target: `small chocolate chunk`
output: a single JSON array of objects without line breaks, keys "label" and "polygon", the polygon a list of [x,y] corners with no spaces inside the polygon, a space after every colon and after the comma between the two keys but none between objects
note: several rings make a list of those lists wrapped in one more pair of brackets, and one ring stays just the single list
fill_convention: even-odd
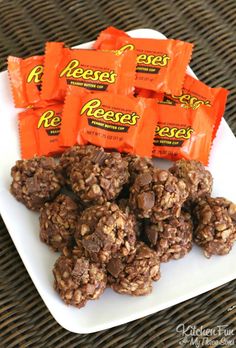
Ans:
[{"label": "small chocolate chunk", "polygon": [[157,243],[158,238],[159,234],[158,233],[158,229],[156,228],[156,224],[147,224],[149,225],[145,226],[145,232],[149,241],[151,244],[152,245],[156,245]]},{"label": "small chocolate chunk", "polygon": [[145,172],[143,173],[138,176],[137,183],[138,185],[143,186],[150,184],[152,181],[152,177],[150,173],[149,172]]},{"label": "small chocolate chunk", "polygon": [[122,270],[123,270],[123,266],[122,262],[120,258],[113,258],[108,262],[107,266],[107,270],[113,277],[117,278]]},{"label": "small chocolate chunk", "polygon": [[109,153],[104,152],[104,151],[102,148],[101,151],[99,151],[93,152],[95,153],[91,156],[91,160],[95,165],[96,163],[99,164],[100,166],[104,165],[105,161],[105,160],[109,158]]},{"label": "small chocolate chunk", "polygon": [[100,244],[98,238],[95,238],[98,240],[86,239],[82,240],[82,244],[84,248],[84,249],[88,251],[88,253],[98,253],[101,247],[99,244]]},{"label": "small chocolate chunk", "polygon": [[138,206],[138,208],[142,210],[147,211],[153,208],[155,203],[155,196],[153,191],[147,191],[149,192],[144,192],[139,195],[137,200]]}]

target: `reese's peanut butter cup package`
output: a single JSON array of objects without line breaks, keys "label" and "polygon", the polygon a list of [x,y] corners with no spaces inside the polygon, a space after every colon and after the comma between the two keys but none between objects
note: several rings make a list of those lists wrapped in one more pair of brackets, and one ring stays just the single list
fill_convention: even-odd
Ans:
[{"label": "reese's peanut butter cup package", "polygon": [[27,159],[31,158],[35,155],[41,156],[44,155],[53,155],[62,152],[62,150],[59,145],[59,138],[61,123],[61,117],[63,106],[63,104],[56,104],[45,107],[34,109],[35,108],[30,108],[23,112],[19,113],[18,118],[20,141],[21,155],[23,159]]},{"label": "reese's peanut butter cup package", "polygon": [[188,109],[196,110],[200,108],[202,110],[198,113],[205,113],[207,117],[213,117],[216,121],[213,131],[212,136],[214,140],[219,126],[219,123],[224,113],[226,105],[228,93],[230,93],[225,89],[220,87],[216,88],[212,88],[200,81],[187,74],[186,74],[183,88],[181,94],[177,95],[163,93],[159,93],[144,89],[136,89],[136,95],[142,97],[151,98],[155,99],[158,103],[170,105],[174,106],[178,104],[183,108]]},{"label": "reese's peanut butter cup package", "polygon": [[223,101],[219,99],[214,105],[210,105],[210,101],[205,103],[201,103],[201,107],[182,107],[180,103],[168,104],[156,103],[157,125],[155,132],[153,155],[155,157],[164,158],[172,160],[177,160],[181,158],[201,161],[206,166],[208,163],[209,155],[211,147],[224,112],[227,91],[223,89],[222,96],[224,93]]},{"label": "reese's peanut butter cup package", "polygon": [[[177,40],[168,39],[164,40],[141,38],[132,38],[119,33],[119,32],[114,33],[114,28],[108,28],[99,35],[98,40],[94,43],[94,48],[103,50],[104,49],[113,49],[120,53],[127,51],[135,50],[137,54],[137,61],[136,72],[135,87],[174,94],[180,93],[182,88],[187,66],[191,58],[193,45],[190,43]],[[112,46],[112,40],[108,40],[109,33],[114,40]]]},{"label": "reese's peanut butter cup package", "polygon": [[82,92],[74,87],[68,89],[63,112],[63,119],[61,131],[61,145],[66,146],[71,146],[77,143],[81,145],[91,143],[102,147],[135,154],[142,156],[151,157],[152,151],[154,134],[156,123],[156,114],[154,108],[155,103],[151,100],[109,93],[96,92],[92,93],[87,91]]},{"label": "reese's peanut butter cup package", "polygon": [[212,88],[208,86],[202,82],[186,74],[186,75],[182,92],[180,95],[170,95],[164,94],[156,96],[161,104],[166,104],[173,105],[180,104],[184,108],[189,109],[196,110],[200,108],[202,113],[208,114],[208,117],[213,117],[216,121],[213,131],[213,138],[215,138],[220,122],[225,110],[227,99],[229,92],[225,89],[220,87],[216,88]]},{"label": "reese's peanut butter cup package", "polygon": [[43,70],[43,64],[44,56],[34,56],[24,59],[16,57],[10,56],[8,58],[8,70],[12,91],[15,107],[19,108],[23,107],[27,107],[39,102],[41,100],[40,96],[40,92],[42,80]]},{"label": "reese's peanut butter cup package", "polygon": [[46,44],[45,57],[45,64],[42,89],[42,98],[48,100],[52,99],[63,100],[66,93],[67,85],[80,87],[88,89],[92,91],[107,91],[115,93],[127,95],[132,94],[134,86],[136,60],[136,56],[134,52],[125,52],[120,55],[110,51],[105,52],[85,49],[72,49],[64,47],[64,43],[54,42],[50,42]]}]

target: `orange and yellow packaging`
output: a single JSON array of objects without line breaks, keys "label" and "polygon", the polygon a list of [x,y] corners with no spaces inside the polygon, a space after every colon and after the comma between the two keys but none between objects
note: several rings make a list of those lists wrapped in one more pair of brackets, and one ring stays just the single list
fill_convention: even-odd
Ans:
[{"label": "orange and yellow packaging", "polygon": [[46,107],[38,108],[30,108],[18,114],[18,126],[19,130],[20,142],[21,155],[23,159],[27,159],[31,158],[35,155],[41,156],[54,155],[63,152],[63,150],[59,144],[59,138],[61,125],[63,104],[54,104]]},{"label": "orange and yellow packaging", "polygon": [[130,51],[136,51],[137,60],[135,86],[135,87],[149,89],[155,91],[176,94],[180,93],[182,88],[187,66],[191,58],[193,46],[191,43],[170,39],[163,40],[142,38],[131,38],[125,33],[112,27],[108,27],[107,29],[101,32],[93,47],[98,50],[115,50],[119,53]]},{"label": "orange and yellow packaging", "polygon": [[10,56],[8,58],[8,70],[15,107],[20,108],[28,107],[40,102],[41,100],[40,93],[42,81],[43,70],[43,66],[44,56],[35,56],[24,59],[16,57]]},{"label": "orange and yellow packaging", "polygon": [[63,113],[63,119],[61,131],[61,145],[66,147],[71,146],[77,143],[83,145],[90,143],[109,149],[114,149],[120,152],[126,152],[136,154],[145,157],[151,157],[153,144],[154,133],[156,125],[156,114],[154,108],[154,102],[143,98],[137,98],[111,93],[93,92],[81,91],[75,87],[71,87],[68,91],[65,101]]},{"label": "orange and yellow packaging", "polygon": [[84,49],[73,49],[64,47],[64,43],[56,42],[47,42],[45,52],[45,63],[41,97],[46,100],[58,100],[63,101],[66,94],[67,86],[75,86],[85,88],[92,91],[103,91],[127,95],[132,95],[134,88],[136,57],[135,52],[125,52],[121,54],[117,54],[114,52],[107,51],[107,52]]}]

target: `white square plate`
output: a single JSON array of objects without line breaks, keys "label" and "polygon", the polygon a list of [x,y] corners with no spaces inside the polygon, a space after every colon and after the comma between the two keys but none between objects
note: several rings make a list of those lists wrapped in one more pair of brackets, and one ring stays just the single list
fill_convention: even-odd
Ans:
[{"label": "white square plate", "polygon": [[[0,211],[13,241],[37,289],[49,310],[59,324],[68,330],[77,333],[89,333],[114,327],[156,312],[200,294],[236,278],[236,246],[229,255],[222,257],[213,257],[209,260],[205,258],[199,248],[194,247],[190,254],[178,261],[172,261],[166,264],[162,264],[161,270],[162,276],[160,281],[154,283],[152,295],[137,298],[117,294],[108,288],[99,300],[90,302],[83,308],[79,310],[70,306],[66,306],[53,289],[52,267],[59,254],[54,253],[39,240],[39,229],[38,214],[28,210],[9,193],[9,186],[11,181],[10,170],[16,160],[20,158],[18,133],[17,128],[17,111],[14,107],[11,96],[7,72],[2,72],[0,76],[0,93],[1,97],[0,106]],[[227,124],[223,119],[212,149],[209,168],[214,176],[213,196],[224,196],[236,202],[236,190],[235,179],[236,175],[235,160],[236,143],[235,138]],[[165,39],[163,35],[156,31],[148,29],[140,29],[129,32],[130,36]],[[160,166],[164,167],[168,166],[168,161],[156,161]],[[90,48],[92,43],[87,43],[77,47]],[[190,68],[188,72],[195,76]]]}]

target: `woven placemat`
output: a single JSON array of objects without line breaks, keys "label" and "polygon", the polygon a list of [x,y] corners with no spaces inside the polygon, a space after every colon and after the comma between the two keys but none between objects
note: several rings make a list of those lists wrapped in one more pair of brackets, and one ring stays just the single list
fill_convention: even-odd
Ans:
[{"label": "woven placemat", "polygon": [[[44,43],[48,40],[64,41],[70,46],[94,39],[99,32],[110,24],[125,30],[148,28],[159,30],[167,36],[193,42],[195,47],[191,66],[200,79],[213,87],[219,85],[231,90],[225,116],[234,133],[236,133],[236,51],[235,47],[236,35],[236,0],[172,0],[166,1],[146,0],[112,1],[102,0],[98,1],[92,0],[85,1],[71,0],[28,0],[8,1],[0,1],[0,69],[6,69],[6,57],[10,54],[24,57],[43,53]],[[236,347],[236,338],[233,331],[220,334],[217,330],[218,325],[226,325],[228,330],[236,330],[236,280],[214,290],[151,316],[108,330],[88,335],[79,335],[68,332],[59,326],[48,311],[36,290],[20,258],[1,219],[0,221],[0,348],[26,347],[41,348],[91,348],[114,348],[128,347],[132,348],[155,347],[196,347],[200,344],[205,347]],[[198,340],[190,342],[184,341],[181,332],[182,325],[195,327],[199,329],[208,328],[216,331],[209,331],[209,336],[198,331]],[[203,341],[203,336],[210,341]]]}]

